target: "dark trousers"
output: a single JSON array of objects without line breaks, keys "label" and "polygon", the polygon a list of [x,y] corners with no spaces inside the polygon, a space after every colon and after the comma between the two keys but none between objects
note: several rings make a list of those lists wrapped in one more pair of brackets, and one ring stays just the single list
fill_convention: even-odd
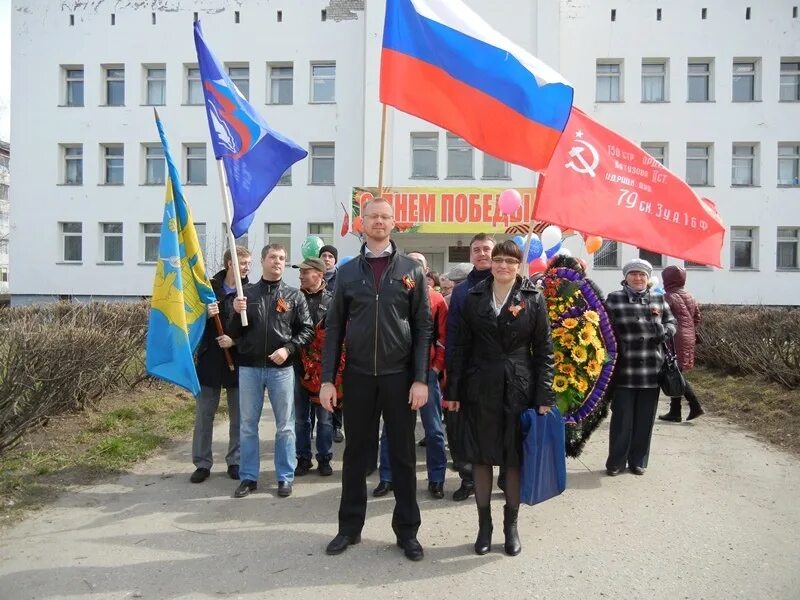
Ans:
[{"label": "dark trousers", "polygon": [[415,538],[421,522],[416,496],[416,466],[415,433],[416,412],[411,410],[408,401],[411,378],[410,373],[375,376],[356,374],[345,369],[343,381],[344,393],[344,408],[345,446],[342,475],[342,492],[339,513],[339,533],[352,537],[359,535],[365,522],[367,498],[366,473],[378,452],[379,422],[382,414],[389,445],[394,492],[396,502],[391,526],[399,540]]},{"label": "dark trousers", "polygon": [[462,417],[462,413],[446,410],[444,412],[444,419],[449,449],[454,466],[462,480],[469,483],[473,483],[472,465],[462,460],[456,433],[458,430],[457,420]]},{"label": "dark trousers", "polygon": [[618,388],[614,392],[611,405],[612,415],[610,426],[609,447],[609,454],[606,464],[607,469],[623,469],[626,465],[631,468],[636,467],[647,468],[652,434],[660,390],[656,388]]}]

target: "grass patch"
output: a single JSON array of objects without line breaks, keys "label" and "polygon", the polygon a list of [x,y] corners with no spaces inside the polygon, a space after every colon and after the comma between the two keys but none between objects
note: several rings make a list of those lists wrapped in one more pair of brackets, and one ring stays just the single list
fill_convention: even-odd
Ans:
[{"label": "grass patch", "polygon": [[110,436],[105,438],[86,452],[86,461],[108,470],[115,470],[146,457],[163,443],[166,438],[149,432],[139,431],[123,435]]},{"label": "grass patch", "polygon": [[759,437],[795,454],[800,455],[800,390],[789,390],[782,386],[753,376],[740,377],[721,374],[712,370],[700,367],[687,374],[687,378],[696,391],[699,399],[706,409],[713,413],[724,417],[756,433]]}]

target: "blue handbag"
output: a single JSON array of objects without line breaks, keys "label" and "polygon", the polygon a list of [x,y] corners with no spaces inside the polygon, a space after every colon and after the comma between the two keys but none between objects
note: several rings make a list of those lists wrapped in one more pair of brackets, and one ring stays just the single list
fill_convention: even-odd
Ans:
[{"label": "blue handbag", "polygon": [[521,414],[521,421],[523,440],[523,446],[520,484],[521,490],[521,502],[532,506],[545,501],[562,493],[566,487],[566,464],[564,423],[561,414],[554,405],[546,415],[540,415],[537,409],[528,409]]}]

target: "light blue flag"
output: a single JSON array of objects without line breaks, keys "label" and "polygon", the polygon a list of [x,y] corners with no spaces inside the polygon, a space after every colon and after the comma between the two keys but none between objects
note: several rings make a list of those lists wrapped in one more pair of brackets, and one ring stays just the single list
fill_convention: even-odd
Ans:
[{"label": "light blue flag", "polygon": [[194,364],[193,353],[203,335],[207,317],[206,305],[217,300],[205,272],[203,257],[189,207],[183,194],[179,173],[171,156],[168,143],[161,123],[156,112],[156,122],[163,148],[168,170],[165,205],[160,238],[159,255],[152,296],[146,345],[146,369],[149,374],[182,387],[195,395],[199,395],[200,387]]}]

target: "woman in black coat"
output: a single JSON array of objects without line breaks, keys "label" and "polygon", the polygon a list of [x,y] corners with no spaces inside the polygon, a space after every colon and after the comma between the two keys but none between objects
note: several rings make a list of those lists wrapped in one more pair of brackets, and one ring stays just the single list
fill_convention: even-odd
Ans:
[{"label": "woman in black coat", "polygon": [[485,554],[490,550],[492,527],[490,504],[493,465],[505,466],[506,474],[504,518],[505,550],[508,555],[519,555],[521,546],[517,530],[517,518],[520,500],[520,471],[522,448],[520,416],[527,408],[537,406],[540,414],[546,414],[555,401],[552,385],[554,363],[548,316],[544,298],[530,281],[517,275],[522,252],[512,240],[495,245],[492,254],[492,275],[469,291],[464,304],[449,371],[451,399],[458,401],[449,409],[462,411],[463,428],[458,436],[465,461],[472,462],[479,519],[479,529],[475,547],[476,554]]}]

